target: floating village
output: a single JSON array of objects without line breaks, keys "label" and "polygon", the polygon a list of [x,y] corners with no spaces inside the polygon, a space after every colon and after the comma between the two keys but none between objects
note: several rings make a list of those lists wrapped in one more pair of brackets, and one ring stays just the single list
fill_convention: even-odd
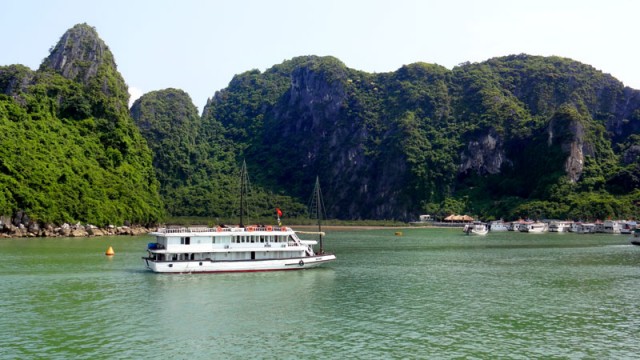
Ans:
[{"label": "floating village", "polygon": [[531,233],[537,233],[554,232],[558,233],[569,232],[581,234],[592,234],[596,233],[617,234],[632,234],[636,237],[640,236],[640,228],[635,220],[610,220],[589,222],[562,220],[542,220],[520,219],[511,222],[500,220],[485,222],[479,221],[468,215],[450,215],[438,222],[432,215],[420,215],[419,221],[410,223],[413,225],[444,227],[461,227],[466,234],[485,235],[492,231],[515,231]]}]

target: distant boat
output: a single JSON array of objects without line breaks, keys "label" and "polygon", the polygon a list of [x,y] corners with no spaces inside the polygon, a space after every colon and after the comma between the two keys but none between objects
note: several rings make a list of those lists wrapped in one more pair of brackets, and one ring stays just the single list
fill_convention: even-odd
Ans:
[{"label": "distant boat", "polygon": [[635,237],[631,240],[631,244],[638,246],[640,246],[640,229],[638,229],[636,228],[633,232],[633,237]]},{"label": "distant boat", "polygon": [[635,221],[625,221],[621,223],[620,226],[619,230],[621,234],[632,234],[633,230],[636,228],[637,224]]},{"label": "distant boat", "polygon": [[528,223],[530,223],[530,221],[526,221],[522,219],[519,219],[519,220],[509,223],[508,228],[507,226],[508,231],[519,231],[519,229],[520,225]]},{"label": "distant boat", "polygon": [[501,220],[496,220],[498,221],[493,221],[489,223],[489,231],[507,231],[509,230],[508,226],[509,227],[507,223],[505,223]]},{"label": "distant boat", "polygon": [[519,230],[520,232],[537,233],[539,233],[546,232],[548,228],[546,223],[540,222],[534,222],[528,223],[529,222],[521,224],[520,223]]},{"label": "distant boat", "polygon": [[487,234],[489,230],[487,224],[479,222],[473,222],[475,223],[465,225],[463,232],[464,232],[468,235],[485,235]]},{"label": "distant boat", "polygon": [[610,220],[605,220],[603,224],[603,229],[604,233],[615,234],[619,234],[620,232],[620,224],[618,221]]},{"label": "distant boat", "polygon": [[576,228],[575,232],[579,234],[588,234],[595,233],[596,231],[596,224],[594,223],[579,223]]},{"label": "distant boat", "polygon": [[567,221],[553,221],[549,224],[548,228],[548,232],[557,232],[559,233],[564,232],[568,232],[571,226],[571,222]]}]

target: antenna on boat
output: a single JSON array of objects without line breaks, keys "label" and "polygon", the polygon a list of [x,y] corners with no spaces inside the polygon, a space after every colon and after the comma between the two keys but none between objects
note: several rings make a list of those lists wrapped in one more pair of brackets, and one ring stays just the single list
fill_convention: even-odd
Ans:
[{"label": "antenna on boat", "polygon": [[319,254],[324,254],[322,235],[321,224],[322,217],[326,218],[325,209],[320,188],[319,177],[317,176],[309,208],[310,208],[310,216],[313,217],[315,216],[317,220],[319,237]]}]

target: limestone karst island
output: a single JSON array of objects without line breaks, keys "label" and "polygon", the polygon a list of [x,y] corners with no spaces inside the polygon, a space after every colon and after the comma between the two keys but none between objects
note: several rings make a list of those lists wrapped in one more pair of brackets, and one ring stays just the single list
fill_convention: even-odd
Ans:
[{"label": "limestone karst island", "polygon": [[413,63],[388,73],[368,73],[351,69],[334,57],[301,56],[274,65],[265,71],[249,70],[234,77],[226,88],[213,93],[200,115],[188,94],[179,89],[161,89],[145,94],[130,107],[126,81],[117,70],[117,59],[92,26],[80,23],[64,33],[37,70],[20,65],[0,66],[0,199],[1,231],[11,236],[64,236],[63,225],[115,229],[119,227],[152,227],[171,216],[230,217],[235,210],[238,168],[244,159],[250,171],[257,216],[271,216],[274,206],[287,210],[289,218],[306,216],[306,205],[316,177],[322,180],[328,218],[348,220],[366,219],[415,221],[421,213],[443,218],[451,214],[469,214],[486,220],[528,218],[584,219],[637,218],[640,212],[640,92],[589,65],[571,59],[520,54],[497,57],[478,63],[463,63],[451,69],[428,63]]}]

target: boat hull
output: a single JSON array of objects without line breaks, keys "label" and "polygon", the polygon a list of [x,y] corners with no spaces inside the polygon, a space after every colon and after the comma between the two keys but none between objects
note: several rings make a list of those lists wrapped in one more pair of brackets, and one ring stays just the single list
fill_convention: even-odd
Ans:
[{"label": "boat hull", "polygon": [[146,257],[142,257],[148,269],[157,273],[215,273],[248,272],[280,271],[297,270],[301,270],[316,267],[336,259],[335,254],[318,255],[305,257],[281,259],[270,259],[243,261],[216,261],[206,260],[184,261],[159,261]]},{"label": "boat hull", "polygon": [[486,235],[488,234],[488,230],[484,229],[474,229],[470,231],[470,234],[475,235]]},{"label": "boat hull", "polygon": [[471,225],[466,225],[462,232],[466,233],[468,235],[486,235],[489,231],[486,225],[484,224],[473,224]]}]

